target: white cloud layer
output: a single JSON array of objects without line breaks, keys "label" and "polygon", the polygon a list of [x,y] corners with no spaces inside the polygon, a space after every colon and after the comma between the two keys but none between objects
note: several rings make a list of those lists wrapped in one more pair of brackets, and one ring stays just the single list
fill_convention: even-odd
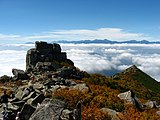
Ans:
[{"label": "white cloud layer", "polygon": [[[112,44],[114,45],[106,44],[97,44],[99,45],[93,44],[61,44],[62,50],[67,52],[67,54],[68,58],[74,61],[75,65],[76,66],[82,70],[84,70],[91,73],[96,73],[94,72],[102,73],[108,75],[110,75],[123,70],[129,67],[134,64],[136,65],[142,70],[157,80],[160,81],[160,76],[159,71],[160,73],[160,45],[152,44],[148,45],[136,44],[135,45],[131,44]],[[12,74],[11,72],[12,68],[16,68],[25,70],[25,58],[27,50],[34,47],[34,45],[1,45],[0,48],[0,76],[5,74],[9,75],[13,75]],[[6,48],[5,50],[3,49]]]},{"label": "white cloud layer", "polygon": [[74,45],[66,46],[65,44],[61,46],[63,47],[62,48],[66,49],[69,58],[73,60],[76,66],[83,70],[93,73],[96,72],[102,73],[108,75],[114,74],[127,68],[134,64],[138,66],[140,69],[148,74],[152,77],[159,81],[160,81],[160,73],[159,75],[160,69],[160,45],[149,45],[135,44],[137,45],[129,44],[112,44],[114,45],[107,44],[95,45],[97,44],[83,45]]}]

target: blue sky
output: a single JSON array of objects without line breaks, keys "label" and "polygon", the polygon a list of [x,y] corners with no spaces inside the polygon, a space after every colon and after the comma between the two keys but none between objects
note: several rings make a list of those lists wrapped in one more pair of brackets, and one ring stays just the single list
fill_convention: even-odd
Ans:
[{"label": "blue sky", "polygon": [[134,39],[140,40],[145,39],[152,41],[160,41],[160,6],[159,8],[160,2],[159,0],[0,0],[0,43],[23,43],[27,41],[46,40],[50,41],[57,40],[65,40],[100,39],[106,39],[123,41],[127,40]]}]

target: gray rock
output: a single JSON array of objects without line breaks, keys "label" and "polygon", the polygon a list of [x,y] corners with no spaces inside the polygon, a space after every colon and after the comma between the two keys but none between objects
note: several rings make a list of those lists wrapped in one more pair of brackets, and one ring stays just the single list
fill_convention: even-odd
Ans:
[{"label": "gray rock", "polygon": [[41,94],[39,95],[33,99],[32,104],[33,106],[37,106],[38,103],[42,103],[42,102],[45,98],[44,94]]},{"label": "gray rock", "polygon": [[[130,90],[126,92],[123,93],[121,93],[118,96],[122,100],[123,100],[131,104],[133,104],[136,108],[138,111],[143,111],[144,107],[143,104],[139,100],[134,93],[132,93],[132,91]],[[132,95],[133,94],[133,95]]]},{"label": "gray rock", "polygon": [[56,53],[61,53],[61,48],[59,44],[55,43],[53,45],[53,52]]},{"label": "gray rock", "polygon": [[[28,104],[24,104],[24,105],[20,113],[22,113],[20,115],[20,119],[24,120],[22,119],[26,120],[29,120],[30,117],[36,109],[37,108],[35,108],[32,106]],[[37,118],[37,120],[38,120],[38,119]]]},{"label": "gray rock", "polygon": [[114,110],[107,108],[102,108],[101,111],[105,113],[106,111],[108,114],[108,115],[111,119],[112,120],[120,120],[120,118],[118,116],[118,112],[117,112]]},{"label": "gray rock", "polygon": [[64,111],[63,109],[61,116],[60,115],[61,120],[73,120],[73,111],[71,111],[67,109],[65,109]]},{"label": "gray rock", "polygon": [[24,94],[22,90],[23,89],[18,89],[18,91],[15,95],[15,97],[19,99],[20,101],[23,97],[23,93]]},{"label": "gray rock", "polygon": [[35,46],[36,50],[40,51],[43,50],[48,50],[52,51],[53,49],[53,45],[51,44],[47,44],[47,42],[40,42],[36,41]]},{"label": "gray rock", "polygon": [[57,62],[37,62],[34,69],[39,71],[43,70],[44,71],[53,71],[61,67],[60,66]]},{"label": "gray rock", "polygon": [[12,79],[11,78],[11,77],[6,75],[4,75],[0,77],[0,82],[3,82],[1,83],[6,82]]},{"label": "gray rock", "polygon": [[44,83],[44,86],[47,87],[48,90],[52,85],[56,85],[56,81],[54,80],[50,80],[52,81],[48,81]]},{"label": "gray rock", "polygon": [[71,89],[75,89],[81,91],[89,91],[89,90],[88,86],[84,83],[82,84],[77,84],[74,86],[68,87]]},{"label": "gray rock", "polygon": [[61,62],[63,61],[67,61],[68,64],[73,65],[73,62],[72,61],[67,59],[67,56],[65,52],[61,52],[61,48],[59,44],[49,44],[45,42],[36,42],[35,44],[35,48],[28,50],[26,57],[26,71],[29,73],[33,71],[33,70],[36,71],[48,71],[59,68],[59,67],[55,61]]},{"label": "gray rock", "polygon": [[30,77],[26,74],[28,73],[26,73],[22,70],[16,69],[12,69],[12,72],[14,76],[13,78],[16,80],[21,80],[19,79],[24,80],[26,80]]},{"label": "gray rock", "polygon": [[60,88],[62,88],[58,85],[54,85],[56,86],[51,86],[53,87],[49,90],[53,93],[55,92]]},{"label": "gray rock", "polygon": [[154,103],[154,101],[149,101],[145,103],[145,105],[147,108],[151,108],[156,107]]},{"label": "gray rock", "polygon": [[121,93],[117,96],[122,100],[124,100],[130,103],[132,103],[131,92],[130,91],[126,91],[128,92]]},{"label": "gray rock", "polygon": [[77,83],[72,80],[67,80],[69,79],[65,80],[65,85],[68,86],[72,86],[77,85],[75,84]]},{"label": "gray rock", "polygon": [[35,91],[32,92],[27,96],[22,99],[24,101],[26,101],[31,98],[35,98],[37,96]]},{"label": "gray rock", "polygon": [[76,106],[75,117],[76,120],[82,120],[82,103],[79,101]]},{"label": "gray rock", "polygon": [[43,89],[43,84],[37,82],[37,83],[33,85],[33,89],[36,89],[34,90],[39,89],[37,90]]},{"label": "gray rock", "polygon": [[75,69],[68,67],[64,67],[60,69],[59,72],[59,76],[62,78],[70,77],[72,73],[73,75],[75,73]]},{"label": "gray rock", "polygon": [[25,101],[19,101],[17,102],[12,102],[12,105],[15,105],[19,107],[19,109],[21,109],[25,103]]},{"label": "gray rock", "polygon": [[31,98],[27,100],[27,104],[32,105],[32,102],[34,98]]},{"label": "gray rock", "polygon": [[17,111],[20,107],[14,104],[10,103],[8,103],[8,109],[13,111]]},{"label": "gray rock", "polygon": [[34,91],[33,87],[31,86],[25,86],[22,88],[20,88],[16,90],[15,98],[19,99],[20,100],[21,100],[28,96],[29,94],[30,96],[30,93]]},{"label": "gray rock", "polygon": [[66,106],[65,102],[55,99],[51,100],[46,99],[48,100],[44,100],[40,106],[38,106],[36,110],[32,115],[30,119],[31,120],[59,120],[61,113],[65,107]]},{"label": "gray rock", "polygon": [[23,91],[22,99],[23,99],[28,96],[31,95],[33,95],[29,93],[34,92],[33,86],[26,86]]},{"label": "gray rock", "polygon": [[31,49],[27,51],[26,60],[26,70],[27,72],[31,72],[36,64],[39,58],[39,52],[35,49]]},{"label": "gray rock", "polygon": [[160,116],[160,111],[157,111],[156,114]]}]

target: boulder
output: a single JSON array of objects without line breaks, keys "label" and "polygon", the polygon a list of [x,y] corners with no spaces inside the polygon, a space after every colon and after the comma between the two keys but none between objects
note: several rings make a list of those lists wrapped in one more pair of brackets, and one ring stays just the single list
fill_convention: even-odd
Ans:
[{"label": "boulder", "polygon": [[78,70],[74,67],[69,67],[63,66],[60,70],[59,68],[58,75],[63,78],[68,78],[79,79],[79,80],[83,78],[84,77],[84,73]]},{"label": "boulder", "polygon": [[55,62],[40,62],[36,63],[35,68],[34,69],[38,71],[53,71],[61,67],[60,66],[57,62],[53,61]]},{"label": "boulder", "polygon": [[151,108],[160,108],[160,106],[159,104],[158,106],[156,101],[147,101],[144,105],[146,106],[144,107]]},{"label": "boulder", "polygon": [[69,87],[69,88],[74,90],[75,88],[75,90],[84,91],[89,91],[89,90],[88,86],[84,83],[82,84],[77,84],[74,86]]},{"label": "boulder", "polygon": [[118,94],[118,97],[122,100],[124,100],[128,102],[128,103],[132,103],[131,92],[129,91],[126,92]]},{"label": "boulder", "polygon": [[143,111],[144,107],[143,105],[136,96],[133,92],[134,91],[130,90],[129,91],[122,93],[121,93],[117,96],[122,100],[126,101],[128,104],[133,104],[138,111]]},{"label": "boulder", "polygon": [[13,78],[16,80],[21,80],[19,79],[24,80],[26,80],[30,77],[26,74],[28,73],[26,73],[22,70],[18,69],[12,69],[12,72],[14,76]]},{"label": "boulder", "polygon": [[22,99],[24,101],[26,101],[31,98],[35,98],[37,96],[35,91],[32,92],[27,95],[27,96]]},{"label": "boulder", "polygon": [[54,100],[48,99],[47,100],[45,99],[40,106],[38,106],[35,112],[34,112],[29,120],[59,120],[61,114],[63,110],[66,106],[65,102],[61,101],[57,99],[52,99]]},{"label": "boulder", "polygon": [[26,70],[27,72],[31,72],[39,59],[39,53],[36,49],[32,48],[34,49],[31,49],[27,51],[26,60]]},{"label": "boulder", "polygon": [[[29,120],[30,117],[36,109],[37,108],[35,108],[32,106],[28,104],[24,104],[24,105],[20,113],[20,119],[25,120]],[[37,118],[37,120],[38,120],[38,119]]]},{"label": "boulder", "polygon": [[61,116],[60,115],[61,120],[73,120],[73,112],[67,109],[65,109],[64,111],[63,109]]},{"label": "boulder", "polygon": [[34,106],[37,106],[38,103],[42,103],[42,102],[45,98],[44,94],[40,94],[34,98],[32,102],[33,107]]},{"label": "boulder", "polygon": [[[36,92],[35,94],[34,92],[33,86],[26,86],[23,91],[23,94],[22,99],[23,99],[28,96],[28,97],[33,96],[31,97],[35,96]],[[30,93],[34,93],[33,95]]]},{"label": "boulder", "polygon": [[66,81],[65,79],[65,85],[68,86],[72,86],[77,85],[75,84],[77,83],[72,80],[67,79]]},{"label": "boulder", "polygon": [[120,118],[118,116],[118,112],[117,112],[114,110],[107,108],[102,108],[101,111],[105,113],[106,112],[111,119],[112,120],[120,120]]},{"label": "boulder", "polygon": [[52,85],[56,85],[56,81],[54,80],[50,80],[52,81],[46,81],[48,82],[44,83],[45,88],[49,89]]},{"label": "boulder", "polygon": [[37,83],[33,85],[33,89],[34,89],[36,90],[34,91],[39,90],[43,89],[43,84],[42,83],[38,83],[37,81]]},{"label": "boulder", "polygon": [[160,111],[157,111],[156,114],[160,116]]},{"label": "boulder", "polygon": [[35,44],[35,49],[38,51],[45,50],[52,51],[53,49],[53,45],[51,44],[47,44],[47,42],[42,42],[36,41]]},{"label": "boulder", "polygon": [[8,103],[8,109],[13,111],[17,111],[20,107],[14,104],[10,103]]},{"label": "boulder", "polygon": [[16,90],[15,98],[19,99],[20,100],[21,100],[28,96],[29,94],[30,96],[30,93],[34,91],[33,87],[31,86],[25,86],[24,88],[20,88]]},{"label": "boulder", "polygon": [[61,53],[61,48],[59,44],[55,43],[53,45],[53,52],[56,53]]},{"label": "boulder", "polygon": [[69,77],[74,74],[75,74],[75,69],[68,67],[64,67],[59,70],[59,75],[61,78],[65,78]]},{"label": "boulder", "polygon": [[7,82],[12,78],[10,76],[4,75],[0,77],[0,82],[5,83],[3,82]]},{"label": "boulder", "polygon": [[54,85],[56,86],[51,86],[53,87],[49,90],[53,93],[55,92],[62,87],[58,86],[60,85]]},{"label": "boulder", "polygon": [[25,103],[25,101],[18,101],[16,102],[12,102],[13,107],[15,105],[19,107],[20,110],[24,105]]},{"label": "boulder", "polygon": [[154,108],[155,107],[156,109],[155,101],[147,101],[145,104],[146,107],[149,108]]},{"label": "boulder", "polygon": [[18,89],[18,91],[15,95],[15,97],[19,99],[20,101],[23,97],[24,93],[22,89]]}]

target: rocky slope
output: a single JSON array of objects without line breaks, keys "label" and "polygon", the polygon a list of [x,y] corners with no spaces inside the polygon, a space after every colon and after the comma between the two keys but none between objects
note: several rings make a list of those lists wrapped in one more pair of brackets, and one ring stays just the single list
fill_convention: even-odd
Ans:
[{"label": "rocky slope", "polygon": [[[154,86],[141,85],[147,81],[155,86],[157,85],[155,81],[151,79],[144,73],[134,66],[121,73],[116,75],[111,78],[97,74],[92,75],[80,70],[74,66],[74,64],[71,60],[67,59],[66,53],[61,51],[61,48],[59,44],[49,44],[45,42],[35,42],[35,48],[28,50],[26,57],[26,71],[14,69],[12,71],[15,77],[3,76],[0,79],[1,84],[0,88],[0,92],[3,92],[3,90],[7,90],[8,94],[11,96],[9,104],[7,113],[12,113],[12,119],[10,116],[10,120],[15,119],[16,115],[18,119],[25,120],[82,120],[80,119],[86,120],[90,119],[94,120],[109,119],[118,120],[122,119],[126,119],[131,112],[125,112],[131,110],[124,106],[128,100],[134,105],[136,109],[139,107],[145,112],[142,115],[142,119],[146,114],[148,115],[155,114],[154,118],[159,118],[157,108],[159,107],[156,102],[152,102],[151,105],[149,103],[144,106],[136,97],[131,94],[132,93],[130,89],[134,90],[135,93],[141,93],[142,90],[148,91],[153,90],[154,93],[160,90],[158,89],[156,90],[152,88]],[[144,110],[149,107],[151,108],[156,107],[152,112]],[[143,78],[145,78],[141,84],[132,81],[138,81]],[[145,101],[148,100],[146,96],[141,98]],[[151,96],[156,96],[156,98],[160,95],[155,93]],[[133,99],[139,103],[135,105],[132,99]],[[136,89],[137,85],[141,86],[141,89]],[[139,77],[139,73],[143,75],[143,77]],[[136,80],[132,79],[138,75]],[[125,91],[127,93],[120,94],[120,93]],[[0,110],[3,110],[2,105]],[[133,117],[131,115],[128,119]]]}]

